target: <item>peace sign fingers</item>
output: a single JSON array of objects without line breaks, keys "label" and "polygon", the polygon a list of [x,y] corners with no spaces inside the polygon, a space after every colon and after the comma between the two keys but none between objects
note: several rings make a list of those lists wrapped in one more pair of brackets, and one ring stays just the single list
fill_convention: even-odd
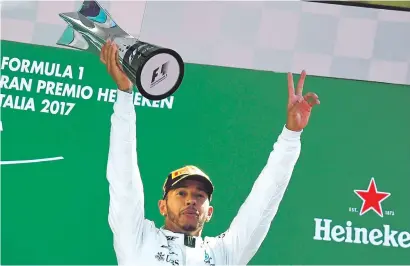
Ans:
[{"label": "peace sign fingers", "polygon": [[303,90],[303,88],[306,77],[306,72],[307,71],[303,70],[299,79],[296,90],[296,95],[300,95],[301,97]]},{"label": "peace sign fingers", "polygon": [[288,92],[289,96],[288,103],[288,110],[286,126],[291,131],[299,132],[305,128],[308,123],[311,113],[313,106],[321,104],[318,95],[312,92],[305,93],[307,95],[302,95],[304,87],[304,83],[307,75],[305,70],[303,70],[300,75],[297,86],[295,90],[294,84],[293,77],[292,73],[288,73],[287,77],[288,79]]},{"label": "peace sign fingers", "polygon": [[303,70],[300,76],[299,80],[297,84],[296,90],[295,92],[293,77],[292,73],[289,72],[287,76],[288,80],[288,91],[289,99],[291,99],[294,97],[292,96],[298,95],[302,96],[302,95],[304,84],[306,77],[306,72],[307,71]]}]

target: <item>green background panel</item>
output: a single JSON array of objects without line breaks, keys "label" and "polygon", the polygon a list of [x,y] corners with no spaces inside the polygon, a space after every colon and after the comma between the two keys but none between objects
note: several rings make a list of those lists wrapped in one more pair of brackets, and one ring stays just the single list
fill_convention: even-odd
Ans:
[{"label": "green background panel", "polygon": [[[317,92],[322,104],[315,108],[311,120],[302,137],[302,152],[286,194],[268,236],[250,264],[410,264],[409,249],[379,246],[318,241],[313,240],[315,229],[314,218],[331,219],[334,224],[344,225],[350,220],[355,227],[380,228],[386,223],[398,231],[409,231],[410,217],[408,205],[410,146],[410,123],[407,106],[410,93],[408,86],[394,85],[308,76],[304,90]],[[64,160],[34,164],[2,165],[1,172],[1,243],[2,264],[116,264],[111,233],[108,224],[108,186],[105,175],[112,103],[96,101],[95,95],[91,100],[76,99],[3,89],[2,93],[36,98],[37,111],[33,112],[1,108],[1,117],[4,130],[1,134],[2,161],[64,156]],[[216,188],[214,199],[215,214],[212,222],[205,227],[204,235],[216,235],[226,230],[244,200],[265,163],[274,143],[286,120],[287,86],[286,74],[188,64],[181,89],[175,94],[173,109],[162,109],[137,106],[138,159],[145,189],[146,215],[160,227],[163,222],[157,207],[164,179],[170,171],[187,164],[197,165],[213,178]],[[5,75],[76,83],[93,87],[96,92],[99,87],[111,88],[115,86],[96,56],[88,53],[2,41],[2,56],[59,63],[77,68],[81,65],[86,68],[83,81],[24,74],[3,69],[1,74]],[[362,201],[354,194],[353,189],[367,189],[371,177],[375,178],[379,191],[391,192],[391,196],[382,203],[383,210],[394,211],[394,216],[379,217],[372,211],[362,216],[348,211],[350,207],[360,209]],[[77,103],[70,115],[64,116],[39,113],[39,104],[44,98]]]}]

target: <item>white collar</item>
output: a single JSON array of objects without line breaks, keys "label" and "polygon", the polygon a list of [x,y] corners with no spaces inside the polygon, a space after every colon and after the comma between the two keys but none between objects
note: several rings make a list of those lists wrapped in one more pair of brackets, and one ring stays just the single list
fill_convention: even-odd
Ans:
[{"label": "white collar", "polygon": [[168,241],[173,241],[179,244],[184,245],[188,247],[194,248],[199,247],[203,242],[203,241],[202,237],[198,236],[191,236],[181,233],[176,233],[166,229],[165,229],[163,225],[160,229],[164,234],[167,238]]}]

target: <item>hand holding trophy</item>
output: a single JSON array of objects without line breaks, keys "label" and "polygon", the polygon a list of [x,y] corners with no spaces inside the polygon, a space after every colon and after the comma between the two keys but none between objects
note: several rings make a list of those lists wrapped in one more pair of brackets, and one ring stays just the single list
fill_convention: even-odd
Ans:
[{"label": "hand holding trophy", "polygon": [[101,62],[105,65],[109,74],[113,79],[117,86],[119,90],[127,92],[132,92],[132,83],[128,77],[124,72],[119,62],[118,57],[118,48],[115,43],[109,41],[103,45],[101,50],[100,57]]},{"label": "hand holding trophy", "polygon": [[116,24],[108,13],[98,2],[93,0],[89,1],[84,1],[78,12],[63,13],[59,14],[69,25],[56,44],[73,48],[90,52],[96,55],[100,56],[102,48],[107,42],[116,44],[118,62],[122,70],[132,83],[145,98],[152,100],[159,100],[167,98],[177,90],[182,82],[184,74],[184,63],[180,55],[174,50],[143,42],[135,38],[123,30]]}]

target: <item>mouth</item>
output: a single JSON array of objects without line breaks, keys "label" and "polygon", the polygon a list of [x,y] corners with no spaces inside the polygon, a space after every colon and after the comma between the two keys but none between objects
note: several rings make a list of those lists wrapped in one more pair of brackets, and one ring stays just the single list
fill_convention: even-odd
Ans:
[{"label": "mouth", "polygon": [[185,210],[181,213],[184,215],[188,216],[195,217],[199,216],[198,211],[194,209],[188,209],[186,210]]}]

